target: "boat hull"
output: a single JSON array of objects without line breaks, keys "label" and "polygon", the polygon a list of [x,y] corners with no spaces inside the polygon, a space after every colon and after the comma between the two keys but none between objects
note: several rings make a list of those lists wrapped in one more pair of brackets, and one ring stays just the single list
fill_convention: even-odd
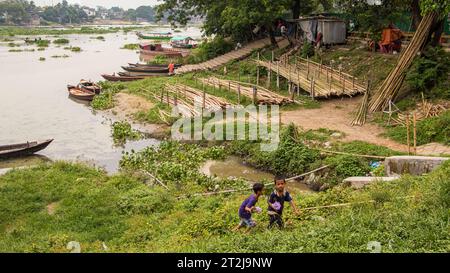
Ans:
[{"label": "boat hull", "polygon": [[104,75],[101,75],[103,78],[109,81],[116,82],[125,82],[141,80],[145,78],[146,77],[132,76],[117,76],[102,74]]},{"label": "boat hull", "polygon": [[93,100],[95,96],[95,92],[90,91],[75,87],[76,86],[70,86],[69,84],[68,89],[70,98],[71,97],[80,100],[88,101],[92,101]]},{"label": "boat hull", "polygon": [[27,156],[31,155],[44,149],[54,140],[52,139],[51,139],[39,142],[26,143],[9,145],[0,146],[0,159],[8,159]]}]

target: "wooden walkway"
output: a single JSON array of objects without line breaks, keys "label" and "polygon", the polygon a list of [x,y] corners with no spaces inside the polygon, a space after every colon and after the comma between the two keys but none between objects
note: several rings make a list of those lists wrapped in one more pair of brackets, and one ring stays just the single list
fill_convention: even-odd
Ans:
[{"label": "wooden walkway", "polygon": [[[214,69],[231,61],[234,60],[242,59],[250,55],[253,50],[260,49],[270,45],[270,38],[259,40],[248,44],[244,46],[239,50],[235,50],[215,58],[205,62],[199,64],[183,66],[175,71],[176,74],[180,74],[192,72],[197,71]],[[285,39],[277,39],[280,48],[285,48],[289,46],[289,42]]]},{"label": "wooden walkway", "polygon": [[296,57],[294,62],[290,62],[291,57],[287,56],[279,61],[273,62],[260,60],[256,60],[257,65],[264,67],[269,71],[268,79],[271,79],[271,73],[275,74],[277,77],[277,85],[279,88],[280,77],[287,79],[289,83],[298,86],[305,91],[310,93],[311,97],[315,97],[326,98],[332,96],[341,96],[343,95],[352,96],[357,94],[366,92],[366,84],[361,82],[356,78],[339,70],[308,60]]}]

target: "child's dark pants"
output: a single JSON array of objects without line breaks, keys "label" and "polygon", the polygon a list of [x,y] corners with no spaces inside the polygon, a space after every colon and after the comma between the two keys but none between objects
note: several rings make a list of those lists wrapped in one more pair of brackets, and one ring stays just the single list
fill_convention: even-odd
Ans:
[{"label": "child's dark pants", "polygon": [[271,214],[269,215],[270,221],[268,228],[272,228],[275,223],[277,224],[280,229],[284,227],[284,224],[281,215],[277,214]]}]

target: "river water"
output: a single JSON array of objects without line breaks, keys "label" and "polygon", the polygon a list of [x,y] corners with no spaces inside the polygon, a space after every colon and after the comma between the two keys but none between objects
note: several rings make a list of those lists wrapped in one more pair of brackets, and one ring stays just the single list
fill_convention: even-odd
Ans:
[{"label": "river water", "polygon": [[[123,147],[114,146],[111,134],[110,120],[101,114],[95,114],[87,105],[78,103],[68,98],[67,84],[76,84],[82,79],[97,81],[102,80],[100,74],[105,73],[111,74],[121,70],[119,66],[139,61],[139,56],[135,51],[120,49],[124,44],[140,42],[134,32],[125,33],[121,32],[110,34],[102,34],[106,41],[94,39],[97,35],[62,35],[57,38],[66,38],[70,40],[70,46],[80,46],[83,52],[75,53],[64,49],[67,45],[59,47],[52,43],[45,51],[23,52],[9,52],[8,42],[0,42],[0,145],[53,138],[54,142],[46,149],[40,152],[41,156],[33,159],[17,160],[6,162],[0,162],[0,169],[18,166],[42,160],[76,160],[89,162],[93,165],[105,168],[109,172],[117,171],[118,163],[124,150],[139,150],[149,145],[156,145],[159,141],[152,139],[147,139],[128,143]],[[175,35],[188,35],[194,38],[200,37],[200,30],[196,28],[189,28]],[[14,37],[16,43],[23,43],[24,37]],[[37,46],[22,46],[17,49],[33,48],[37,50]],[[40,38],[54,41],[56,37],[46,36]],[[70,55],[66,58],[51,58],[56,55]],[[167,29],[156,29],[153,31],[167,31]],[[46,61],[40,61],[39,57],[45,57]],[[32,40],[39,36],[31,36]]]}]

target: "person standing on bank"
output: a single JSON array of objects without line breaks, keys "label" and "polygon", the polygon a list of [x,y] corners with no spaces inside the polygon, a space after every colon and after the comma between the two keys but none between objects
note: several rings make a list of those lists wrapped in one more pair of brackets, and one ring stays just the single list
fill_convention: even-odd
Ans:
[{"label": "person standing on bank", "polygon": [[289,192],[285,190],[286,182],[285,177],[278,176],[274,178],[275,186],[275,190],[271,194],[268,200],[268,210],[269,218],[270,222],[268,228],[272,228],[275,223],[277,224],[280,229],[284,227],[284,223],[282,217],[284,206],[284,202],[289,202],[294,211],[295,214],[298,214],[298,210]]}]

